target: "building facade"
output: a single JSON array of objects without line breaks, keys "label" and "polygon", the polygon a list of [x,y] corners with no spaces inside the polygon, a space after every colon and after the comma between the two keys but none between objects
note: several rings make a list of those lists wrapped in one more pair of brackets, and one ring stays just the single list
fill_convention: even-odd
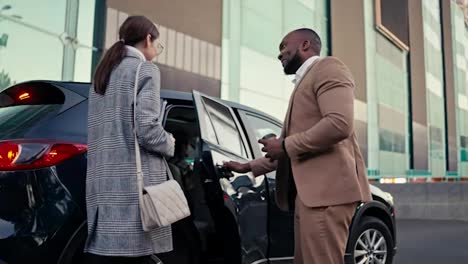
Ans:
[{"label": "building facade", "polygon": [[304,27],[314,28],[322,38],[322,56],[336,55],[350,67],[356,80],[355,127],[371,178],[386,178],[459,179],[468,175],[468,0],[349,0],[345,1],[335,0],[132,0],[48,0],[37,3],[25,0],[3,1],[0,4],[0,90],[16,82],[34,79],[90,81],[93,71],[103,52],[118,40],[118,28],[130,14],[142,14],[153,20],[160,30],[160,38],[166,49],[155,61],[161,69],[163,88],[184,91],[198,90],[206,94],[239,102],[260,109],[282,120],[293,88],[290,76],[285,76],[278,60],[278,46],[283,36],[294,29]]}]

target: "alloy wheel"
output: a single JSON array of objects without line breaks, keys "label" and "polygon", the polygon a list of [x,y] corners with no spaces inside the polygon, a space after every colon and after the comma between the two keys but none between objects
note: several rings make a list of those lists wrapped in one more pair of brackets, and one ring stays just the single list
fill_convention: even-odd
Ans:
[{"label": "alloy wheel", "polygon": [[381,232],[375,229],[367,229],[361,234],[356,243],[354,249],[354,260],[356,264],[385,264],[386,262],[388,252],[387,247],[387,242],[385,238]]}]

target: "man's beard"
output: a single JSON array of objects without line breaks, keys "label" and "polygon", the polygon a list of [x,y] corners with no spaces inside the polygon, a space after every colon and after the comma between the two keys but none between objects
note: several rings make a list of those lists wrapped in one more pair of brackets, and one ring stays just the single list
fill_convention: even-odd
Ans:
[{"label": "man's beard", "polygon": [[300,67],[302,63],[301,64],[301,59],[297,50],[296,51],[296,52],[292,58],[284,67],[284,72],[286,75],[295,74]]}]

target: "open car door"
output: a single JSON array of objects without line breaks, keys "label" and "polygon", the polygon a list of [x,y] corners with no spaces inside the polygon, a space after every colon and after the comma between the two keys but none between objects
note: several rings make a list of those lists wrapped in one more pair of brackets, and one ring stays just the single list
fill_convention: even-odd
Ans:
[{"label": "open car door", "polygon": [[266,260],[268,240],[266,225],[267,221],[267,204],[264,177],[255,178],[251,173],[241,174],[228,172],[223,167],[223,161],[232,161],[245,162],[253,158],[253,154],[242,127],[232,108],[218,99],[203,94],[197,91],[193,91],[193,97],[200,128],[200,154],[199,165],[204,174],[204,187],[219,241],[222,245],[223,263],[252,263],[258,261]]}]

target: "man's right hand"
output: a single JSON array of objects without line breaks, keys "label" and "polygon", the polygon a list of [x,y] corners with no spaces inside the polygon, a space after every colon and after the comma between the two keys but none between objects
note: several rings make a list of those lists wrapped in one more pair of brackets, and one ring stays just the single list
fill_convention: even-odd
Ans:
[{"label": "man's right hand", "polygon": [[227,162],[223,162],[224,168],[225,166],[228,170],[233,171],[239,173],[246,173],[251,171],[251,168],[249,163],[241,163],[233,161],[229,161]]}]

